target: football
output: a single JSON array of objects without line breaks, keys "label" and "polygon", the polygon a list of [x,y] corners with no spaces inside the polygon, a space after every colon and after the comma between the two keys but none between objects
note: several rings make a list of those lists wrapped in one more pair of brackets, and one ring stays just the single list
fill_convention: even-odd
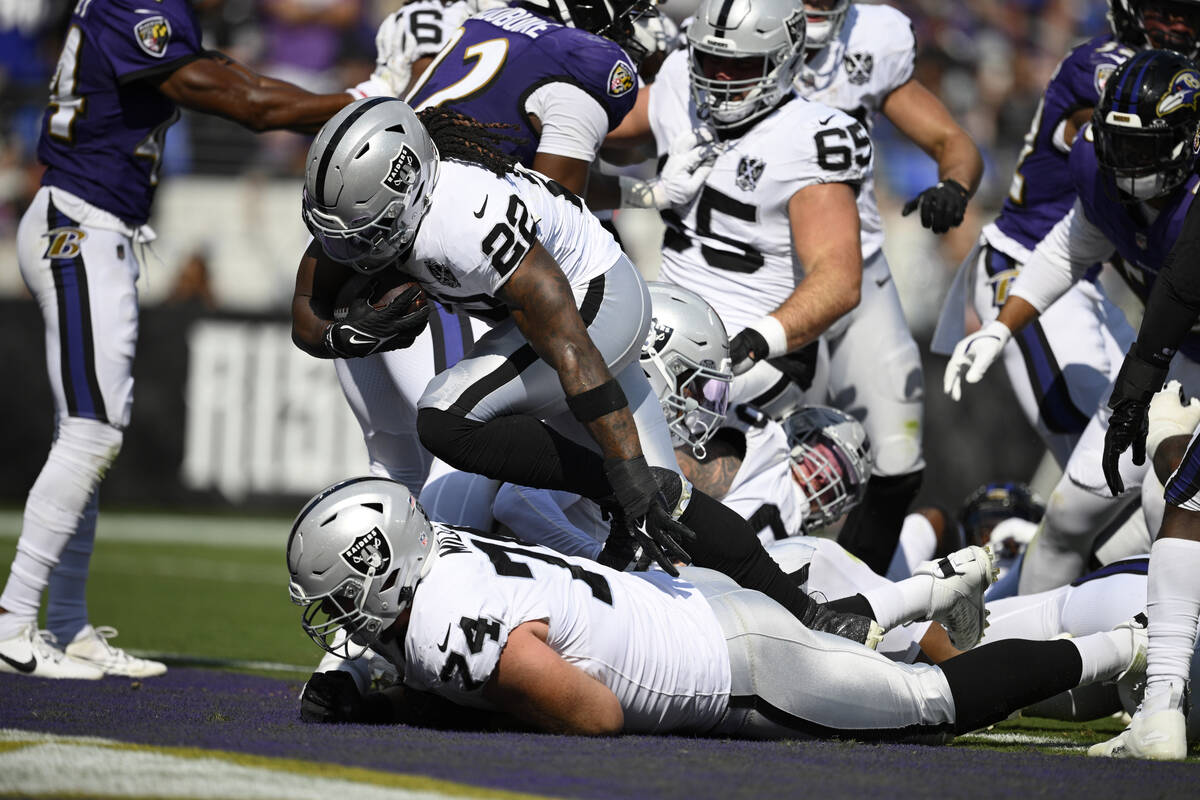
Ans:
[{"label": "football", "polygon": [[[333,314],[334,320],[339,322],[359,319],[373,311],[382,309],[387,306],[390,302],[416,284],[409,276],[394,269],[386,269],[371,275],[356,274],[346,281],[339,291],[335,300]],[[408,311],[415,311],[427,304],[427,299],[423,291],[419,291],[409,305]]]}]

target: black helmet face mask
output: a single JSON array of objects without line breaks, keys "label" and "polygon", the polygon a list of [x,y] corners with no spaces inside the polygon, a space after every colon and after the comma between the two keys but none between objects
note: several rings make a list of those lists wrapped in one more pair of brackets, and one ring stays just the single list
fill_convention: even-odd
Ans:
[{"label": "black helmet face mask", "polygon": [[1182,55],[1171,51],[1142,51],[1119,67],[1106,84],[1104,94],[1093,115],[1092,137],[1101,171],[1108,177],[1124,199],[1143,201],[1163,196],[1183,184],[1192,173],[1200,146],[1200,70]]}]

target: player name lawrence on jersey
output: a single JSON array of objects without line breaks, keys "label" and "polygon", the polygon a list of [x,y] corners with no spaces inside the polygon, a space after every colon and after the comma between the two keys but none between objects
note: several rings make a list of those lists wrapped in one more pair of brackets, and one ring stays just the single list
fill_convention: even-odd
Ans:
[{"label": "player name lawrence on jersey", "polygon": [[415,689],[431,691],[465,705],[489,708],[481,689],[495,671],[510,633],[523,623],[540,619],[549,623],[547,644],[567,661],[603,683],[616,694],[625,715],[624,729],[630,732],[703,731],[715,726],[726,706],[730,687],[729,657],[719,623],[707,602],[691,585],[674,580],[662,572],[620,573],[583,558],[562,555],[543,547],[524,544],[512,539],[434,523],[436,559],[415,592],[405,644],[405,683]]},{"label": "player name lawrence on jersey", "polygon": [[429,211],[418,230],[409,258],[399,268],[419,282],[427,293],[447,307],[495,322],[507,318],[508,312],[496,294],[533,247],[539,242],[559,264],[580,299],[589,282],[612,267],[622,255],[619,247],[577,196],[536,172],[518,167],[518,173],[498,176],[479,166],[443,159]]},{"label": "player name lawrence on jersey", "polygon": [[[794,252],[787,203],[796,192],[812,184],[842,182],[860,187],[872,169],[872,148],[864,125],[843,112],[794,96],[739,137],[727,141],[701,191],[689,204],[662,212],[666,226],[660,279],[692,288],[718,310],[731,336],[776,308],[793,290],[805,273]],[[680,50],[667,58],[650,92],[649,119],[661,155],[669,149],[670,143],[702,124],[690,96],[687,53]]]}]

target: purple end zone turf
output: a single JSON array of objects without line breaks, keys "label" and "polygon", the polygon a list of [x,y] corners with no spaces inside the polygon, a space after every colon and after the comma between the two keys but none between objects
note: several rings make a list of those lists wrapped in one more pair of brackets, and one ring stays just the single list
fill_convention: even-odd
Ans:
[{"label": "purple end zone turf", "polygon": [[134,743],[209,748],[422,775],[487,787],[579,798],[756,798],[782,796],[855,797],[1035,797],[1069,791],[1073,796],[1194,797],[1200,776],[1197,765],[1100,760],[1045,754],[1027,749],[1003,752],[897,745],[871,746],[829,742],[757,742],[671,737],[629,736],[605,740],[537,735],[445,732],[402,727],[305,725],[298,718],[299,683],[219,671],[173,667],[167,675],[140,682],[111,678],[100,681],[54,681],[0,674],[0,727],[62,734],[100,736]]}]

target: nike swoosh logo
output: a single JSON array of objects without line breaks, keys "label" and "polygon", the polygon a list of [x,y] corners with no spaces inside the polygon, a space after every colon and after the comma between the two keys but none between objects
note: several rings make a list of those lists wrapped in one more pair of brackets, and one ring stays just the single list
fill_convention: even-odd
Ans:
[{"label": "nike swoosh logo", "polygon": [[0,659],[1,659],[19,672],[27,674],[31,673],[37,668],[37,661],[35,657],[31,656],[29,660],[25,662],[19,662],[0,653]]},{"label": "nike swoosh logo", "polygon": [[350,344],[373,344],[379,341],[375,338],[371,337],[361,337],[357,334],[351,334],[349,341]]},{"label": "nike swoosh logo", "polygon": [[485,196],[483,204],[478,212],[474,212],[474,216],[479,219],[483,217],[488,201],[489,197]]},{"label": "nike swoosh logo", "polygon": [[448,624],[445,636],[443,642],[437,646],[440,652],[446,652],[449,637],[451,629],[451,625]]},{"label": "nike swoosh logo", "polygon": [[829,123],[834,117],[836,115],[831,115],[824,120],[820,120],[819,123],[821,125],[825,125]]},{"label": "nike swoosh logo", "polygon": [[887,283],[891,278],[890,274],[883,278],[875,280],[877,287],[882,287],[887,284]]}]

